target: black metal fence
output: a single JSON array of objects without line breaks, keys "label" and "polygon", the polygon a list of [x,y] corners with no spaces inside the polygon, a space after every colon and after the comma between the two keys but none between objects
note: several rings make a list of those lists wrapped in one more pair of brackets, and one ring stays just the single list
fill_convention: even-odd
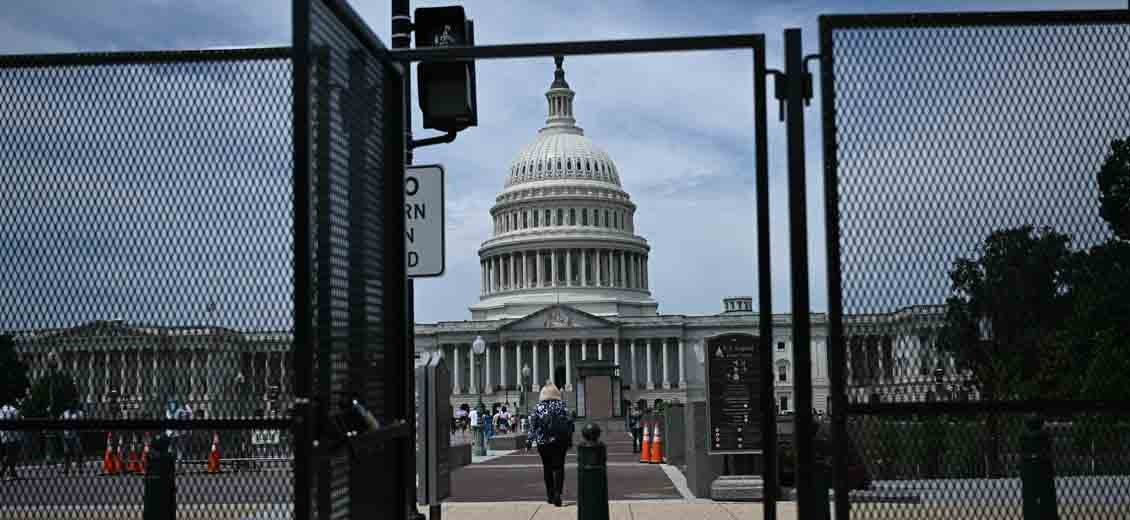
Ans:
[{"label": "black metal fence", "polygon": [[[1130,154],[1117,151],[1130,142],[1130,12],[1058,12],[932,15],[832,16],[820,19],[824,113],[833,430],[838,461],[837,517],[867,518],[1021,518],[1019,459],[1023,417],[1035,413],[1047,420],[1061,518],[1124,518],[1130,515],[1130,395],[1119,381],[1125,374],[1130,307],[1123,296],[1130,287],[1130,237],[1116,235],[1120,220],[1130,218],[1116,186],[1130,182]],[[852,445],[860,452],[872,489],[847,492],[843,477],[851,469],[843,455]]]},{"label": "black metal fence", "polygon": [[[5,468],[0,518],[138,518],[145,508],[142,475],[149,472],[148,442],[159,435],[170,439],[175,457],[178,518],[329,518],[347,514],[376,516],[407,512],[407,495],[391,482],[409,482],[412,469],[406,373],[411,363],[403,348],[405,331],[402,208],[403,201],[402,76],[376,38],[345,3],[336,0],[294,0],[294,47],[203,51],[0,56],[0,367],[0,419],[18,419],[1,432]],[[373,431],[349,410],[354,401],[374,414],[381,427]]]},{"label": "black metal fence", "polygon": [[181,517],[218,518],[254,515],[289,516],[293,495],[290,435],[271,435],[252,442],[252,430],[286,431],[294,393],[292,347],[292,225],[289,48],[214,51],[11,56],[0,59],[0,173],[3,177],[0,262],[0,328],[6,337],[2,363],[28,369],[4,373],[13,379],[2,399],[22,416],[18,431],[4,431],[9,465],[0,516],[16,518],[60,518],[68,515],[138,517],[143,507],[143,476],[149,468],[145,442],[159,434],[171,437],[176,455]]}]

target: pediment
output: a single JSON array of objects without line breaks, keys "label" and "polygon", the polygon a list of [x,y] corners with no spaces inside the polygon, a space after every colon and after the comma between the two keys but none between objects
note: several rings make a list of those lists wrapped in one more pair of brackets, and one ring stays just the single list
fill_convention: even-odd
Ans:
[{"label": "pediment", "polygon": [[518,331],[568,329],[609,328],[616,327],[615,323],[566,305],[552,305],[505,325],[502,330],[511,332]]}]

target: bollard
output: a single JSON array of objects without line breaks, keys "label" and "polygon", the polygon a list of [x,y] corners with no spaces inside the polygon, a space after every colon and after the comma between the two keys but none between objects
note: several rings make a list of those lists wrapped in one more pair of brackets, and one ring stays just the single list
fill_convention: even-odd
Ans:
[{"label": "bollard", "polygon": [[472,446],[473,454],[479,456],[487,456],[487,440],[485,436],[485,429],[481,426],[472,426]]},{"label": "bollard", "polygon": [[1031,415],[1025,419],[1025,429],[1021,436],[1021,470],[1023,513],[1024,520],[1057,520],[1058,516],[1051,448],[1050,436],[1043,428],[1043,420],[1039,416]]},{"label": "bollard", "polygon": [[157,435],[150,444],[148,470],[144,477],[144,493],[143,520],[174,520],[176,516],[175,491],[175,463],[173,455],[170,451],[170,441],[165,435]]},{"label": "bollard", "polygon": [[599,440],[601,432],[599,426],[593,423],[589,423],[582,430],[583,440],[578,446],[577,520],[609,520],[607,461],[607,453],[605,444]]}]

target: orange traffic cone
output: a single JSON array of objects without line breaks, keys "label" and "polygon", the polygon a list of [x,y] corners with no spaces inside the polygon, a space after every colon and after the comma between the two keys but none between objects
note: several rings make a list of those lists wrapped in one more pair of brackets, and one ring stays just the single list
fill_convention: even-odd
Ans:
[{"label": "orange traffic cone", "polygon": [[139,466],[139,475],[144,475],[146,474],[149,457],[149,449],[150,437],[148,433],[143,435],[143,446]]},{"label": "orange traffic cone", "polygon": [[663,462],[663,448],[661,434],[661,428],[657,422],[654,427],[653,436],[651,444],[651,453],[648,461],[652,464],[658,464]]},{"label": "orange traffic cone", "polygon": [[119,474],[123,475],[127,474],[126,469],[126,462],[124,456],[125,456],[123,444],[123,437],[119,436],[118,441],[118,446],[117,450],[114,454],[115,474]]},{"label": "orange traffic cone", "polygon": [[642,442],[641,453],[639,463],[648,463],[651,449],[650,430],[649,424],[645,421],[643,428]]},{"label": "orange traffic cone", "polygon": [[220,463],[219,440],[218,433],[214,433],[212,445],[207,465],[207,473],[213,474],[215,473],[219,473],[220,469]]},{"label": "orange traffic cone", "polygon": [[112,475],[116,474],[116,467],[114,463],[113,444],[112,432],[107,432],[107,441],[103,465],[103,475]]},{"label": "orange traffic cone", "polygon": [[127,472],[130,474],[141,474],[142,472],[139,457],[139,450],[137,449],[136,436],[133,436],[134,442],[132,442],[128,454],[128,461]]}]

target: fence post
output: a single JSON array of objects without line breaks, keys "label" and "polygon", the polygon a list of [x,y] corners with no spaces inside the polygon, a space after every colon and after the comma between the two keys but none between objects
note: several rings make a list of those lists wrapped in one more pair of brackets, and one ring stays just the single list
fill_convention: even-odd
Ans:
[{"label": "fence post", "polygon": [[1021,470],[1023,514],[1025,520],[1058,520],[1058,516],[1050,438],[1048,433],[1043,427],[1043,419],[1036,415],[1031,415],[1025,419],[1025,429],[1021,435]]},{"label": "fence post", "polygon": [[599,440],[601,430],[595,423],[589,423],[582,430],[583,441],[578,445],[578,453],[577,516],[578,520],[609,520],[607,465],[607,454],[605,444]]},{"label": "fence post", "polygon": [[169,439],[163,435],[157,435],[150,444],[149,463],[144,479],[143,520],[174,520],[176,516],[175,496],[176,492],[175,479],[175,461],[171,452]]}]

